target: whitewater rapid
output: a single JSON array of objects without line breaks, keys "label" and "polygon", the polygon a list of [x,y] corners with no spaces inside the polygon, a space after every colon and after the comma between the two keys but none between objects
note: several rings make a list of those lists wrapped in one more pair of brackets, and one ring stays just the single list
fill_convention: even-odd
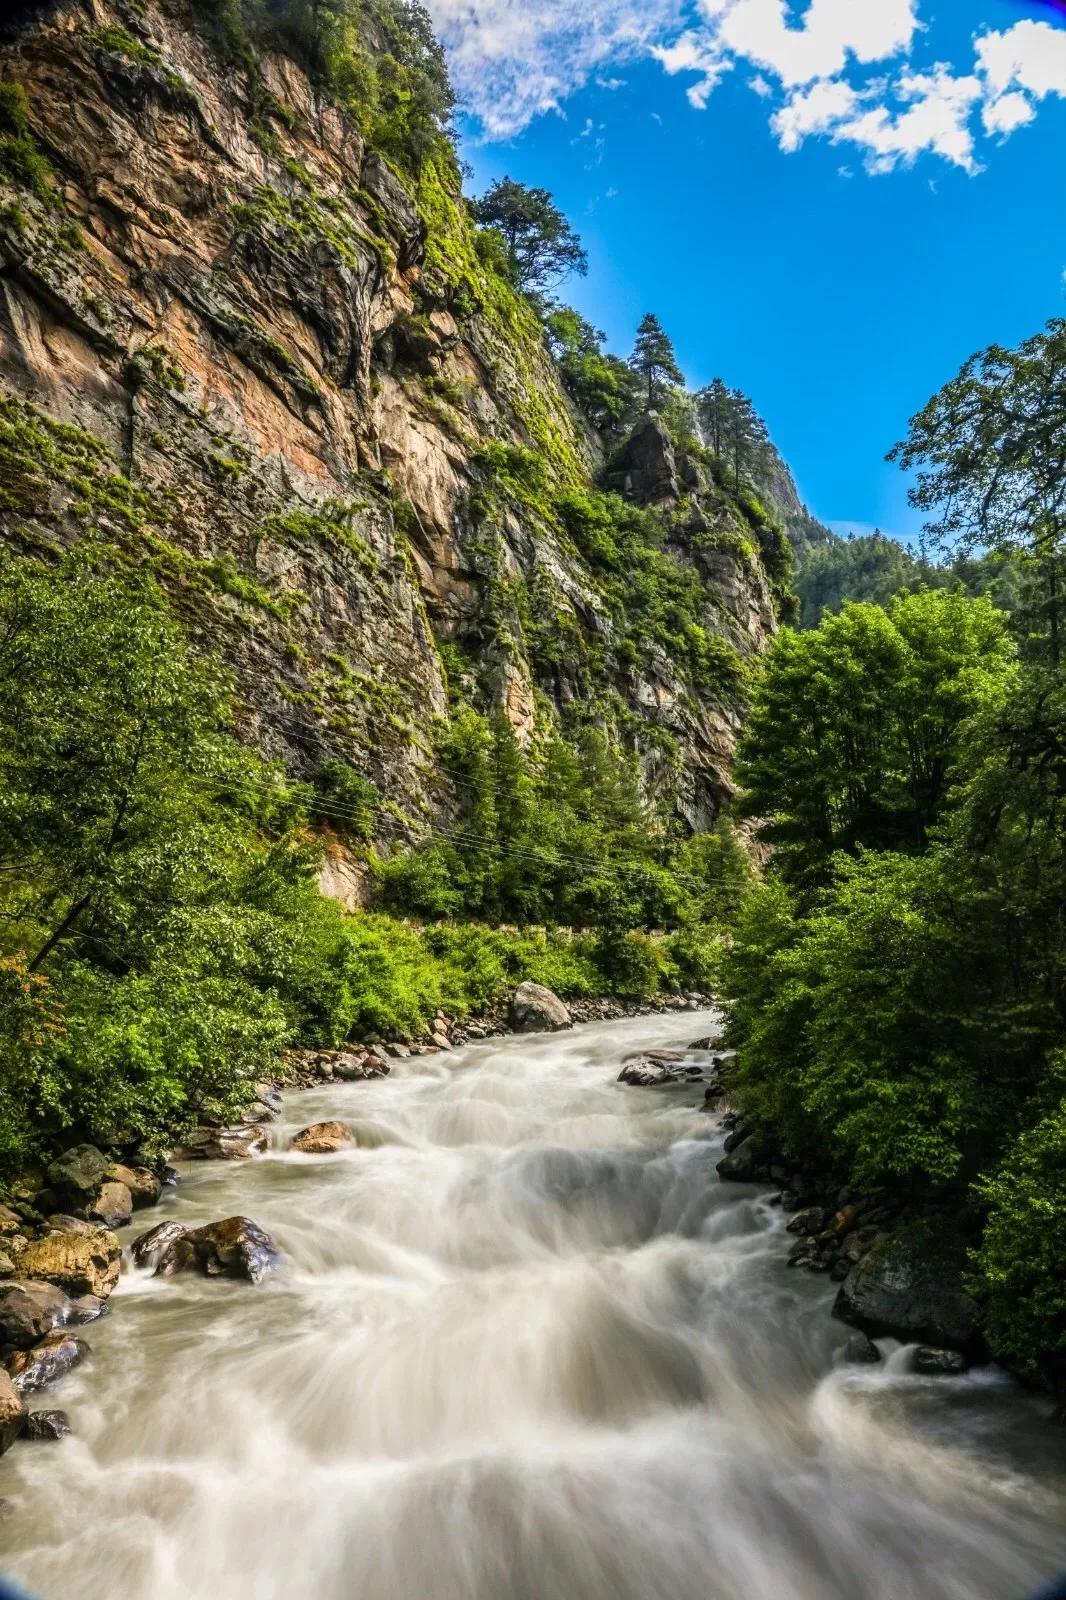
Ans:
[{"label": "whitewater rapid", "polygon": [[[20,1445],[0,1462],[0,1567],[43,1600],[946,1600],[1019,1600],[1066,1564],[1066,1435],[1046,1422],[1043,1408],[989,1369],[958,1380],[910,1377],[904,1351],[876,1370],[833,1365],[848,1330],[830,1320],[831,1285],[785,1267],[784,1217],[763,1191],[719,1184],[720,1123],[699,1111],[700,1089],[630,1089],[615,1083],[623,1055],[640,1047],[683,1044],[708,1030],[708,1015],[680,1014],[581,1028],[567,1035],[509,1039],[396,1063],[390,1078],[289,1096],[269,1155],[252,1163],[199,1165],[144,1227],[168,1215],[192,1223],[246,1213],[276,1236],[285,1270],[258,1288],[228,1282],[124,1276],[107,1318],[85,1330],[95,1358],[35,1404],[68,1409],[75,1435],[58,1446]],[[359,1148],[321,1159],[287,1152],[293,1132],[322,1118],[344,1118],[358,1131]]]}]

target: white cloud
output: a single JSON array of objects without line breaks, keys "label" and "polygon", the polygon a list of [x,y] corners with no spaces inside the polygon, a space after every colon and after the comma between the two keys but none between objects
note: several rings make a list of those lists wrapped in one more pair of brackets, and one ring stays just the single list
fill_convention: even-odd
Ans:
[{"label": "white cloud", "polygon": [[489,138],[508,138],[545,110],[558,110],[567,98],[590,81],[615,89],[623,82],[610,74],[620,65],[651,55],[668,74],[688,76],[687,96],[694,107],[704,110],[727,72],[746,66],[748,86],[770,107],[770,127],[782,150],[791,154],[812,138],[857,150],[868,171],[882,174],[931,154],[971,175],[982,170],[980,140],[1004,140],[1035,119],[1041,103],[1054,96],[1066,98],[1066,30],[1043,21],[1022,21],[1007,29],[980,31],[966,60],[935,61],[936,27],[930,18],[931,0],[428,0],[447,47],[459,92]]}]

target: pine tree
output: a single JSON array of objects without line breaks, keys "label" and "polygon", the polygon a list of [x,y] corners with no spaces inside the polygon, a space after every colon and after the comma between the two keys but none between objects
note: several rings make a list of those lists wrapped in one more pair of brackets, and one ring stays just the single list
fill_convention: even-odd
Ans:
[{"label": "pine tree", "polygon": [[665,395],[668,384],[684,385],[684,377],[679,368],[672,343],[656,316],[649,312],[643,319],[638,330],[635,348],[628,362],[647,384],[647,411],[652,410]]},{"label": "pine tree", "polygon": [[472,205],[475,219],[483,227],[495,229],[504,239],[511,278],[517,288],[535,298],[544,296],[570,274],[585,275],[589,261],[580,239],[547,190],[526,186],[505,176]]}]

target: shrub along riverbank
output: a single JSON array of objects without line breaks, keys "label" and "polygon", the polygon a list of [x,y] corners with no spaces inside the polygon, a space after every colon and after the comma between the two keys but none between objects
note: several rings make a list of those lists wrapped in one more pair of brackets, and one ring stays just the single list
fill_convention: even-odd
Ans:
[{"label": "shrub along riverbank", "polygon": [[[199,1119],[233,1120],[285,1045],[332,1047],[345,1041],[418,1035],[441,1010],[458,1019],[486,1010],[525,978],[544,983],[566,997],[704,987],[714,938],[704,919],[730,861],[730,906],[747,882],[743,856],[725,836],[697,855],[646,815],[625,756],[600,741],[593,765],[559,735],[539,762],[484,724],[460,718],[450,741],[476,745],[482,828],[446,859],[420,852],[378,872],[392,911],[348,916],[316,889],[320,847],[312,819],[322,810],[338,823],[337,793],[353,792],[361,780],[333,764],[317,783],[297,783],[236,741],[230,687],[216,666],[193,653],[162,592],[148,576],[129,572],[105,547],[86,546],[58,563],[13,560],[0,571],[0,1166],[0,1177],[83,1138],[114,1152],[158,1159]],[[530,918],[561,903],[562,888],[598,917],[581,934],[464,921],[490,907],[487,870],[508,863],[504,804],[526,829],[531,811],[578,831],[583,849],[577,865],[549,833],[538,851],[540,892],[529,901]],[[401,919],[405,909],[417,911],[444,870],[455,880],[447,921],[419,927]],[[666,932],[646,931],[651,905]],[[485,838],[491,801],[495,832]]]}]

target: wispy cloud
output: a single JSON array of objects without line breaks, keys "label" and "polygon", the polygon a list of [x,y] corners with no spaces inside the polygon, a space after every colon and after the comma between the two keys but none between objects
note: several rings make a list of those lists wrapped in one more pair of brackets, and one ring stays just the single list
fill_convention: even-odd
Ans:
[{"label": "wispy cloud", "polygon": [[509,138],[543,112],[556,109],[589,81],[621,88],[614,74],[624,63],[651,56],[670,74],[686,80],[690,104],[704,110],[725,76],[738,66],[748,69],[747,84],[768,103],[771,132],[786,153],[814,138],[857,151],[868,172],[885,173],[929,154],[972,174],[983,169],[983,145],[1000,143],[1034,120],[1045,100],[1066,96],[1066,30],[1046,21],[1024,20],[1007,29],[979,28],[964,60],[941,60],[928,0],[655,0],[428,0],[448,48],[457,82],[467,104],[489,138]]}]

